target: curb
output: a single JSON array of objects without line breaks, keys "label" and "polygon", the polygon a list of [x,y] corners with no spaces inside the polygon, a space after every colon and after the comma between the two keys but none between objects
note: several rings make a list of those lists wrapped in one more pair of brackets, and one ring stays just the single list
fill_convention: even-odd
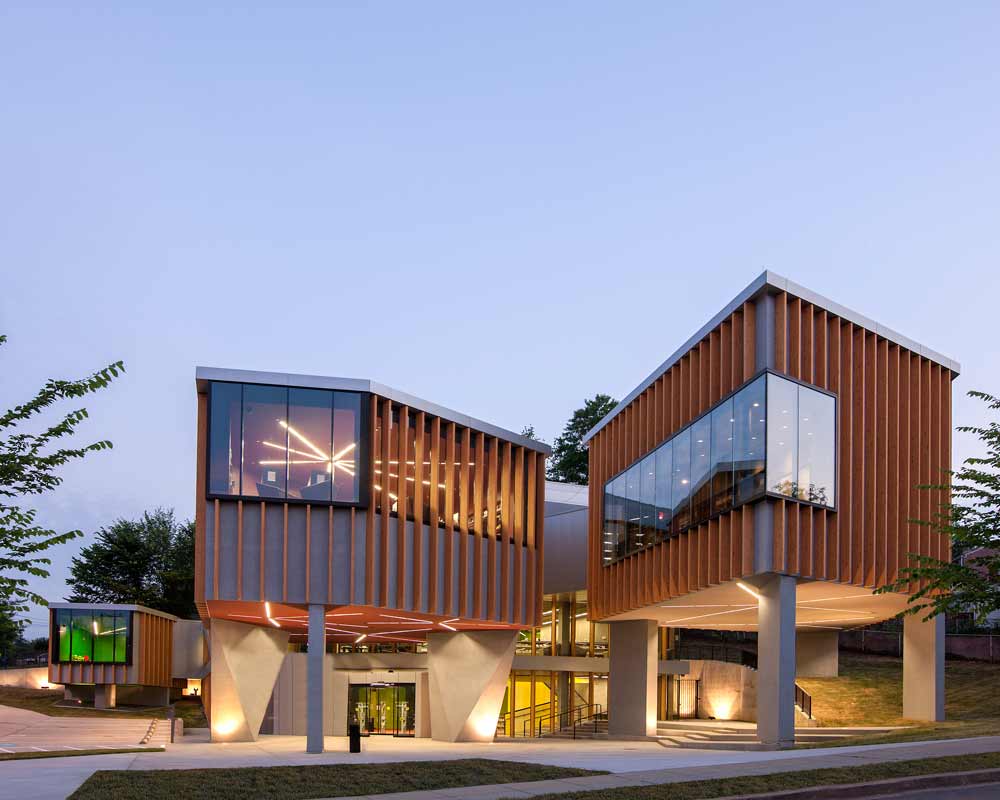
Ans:
[{"label": "curb", "polygon": [[768,793],[747,795],[733,795],[717,800],[763,800],[767,798],[771,800],[839,800],[843,798],[865,798],[910,791],[916,791],[937,788],[946,788],[1000,782],[1000,768],[992,768],[982,770],[939,773],[929,775],[906,777],[861,783],[819,786]]}]

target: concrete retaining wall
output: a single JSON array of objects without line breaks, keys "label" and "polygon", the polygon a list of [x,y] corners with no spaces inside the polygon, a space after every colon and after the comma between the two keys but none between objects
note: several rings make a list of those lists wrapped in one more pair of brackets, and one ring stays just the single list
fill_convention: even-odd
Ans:
[{"label": "concrete retaining wall", "polygon": [[36,689],[43,688],[48,688],[48,666],[0,670],[0,686],[5,686]]},{"label": "concrete retaining wall", "polygon": [[714,718],[722,720],[738,720],[754,722],[757,717],[757,675],[755,671],[737,664],[719,661],[690,660],[690,673],[685,677],[700,680],[697,716],[701,718]]}]

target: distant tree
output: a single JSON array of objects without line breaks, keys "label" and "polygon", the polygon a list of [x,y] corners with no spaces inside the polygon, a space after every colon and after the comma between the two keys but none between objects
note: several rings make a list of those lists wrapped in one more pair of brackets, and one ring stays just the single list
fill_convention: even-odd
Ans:
[{"label": "distant tree", "polygon": [[[951,479],[952,502],[941,504],[931,520],[910,520],[915,523],[930,528],[935,534],[952,537],[953,561],[945,561],[922,555],[910,554],[911,564],[900,569],[900,579],[878,589],[879,592],[907,592],[913,583],[921,584],[917,592],[911,596],[905,614],[922,614],[926,618],[941,614],[971,613],[979,625],[985,624],[989,614],[1000,609],[1000,423],[994,421],[984,427],[960,426],[959,431],[975,434],[985,447],[985,455],[966,459],[961,469],[944,471]],[[969,391],[969,395],[985,402],[991,411],[1000,411],[1000,400],[983,392]],[[950,486],[946,483],[919,486],[921,490],[944,494]]]},{"label": "distant tree", "polygon": [[555,441],[547,472],[547,478],[554,481],[578,484],[587,484],[589,475],[588,452],[582,441],[586,433],[617,405],[617,401],[607,394],[597,394],[593,398],[585,400],[584,406],[575,411],[561,433]]},{"label": "distant tree", "polygon": [[24,622],[16,618],[16,614],[21,609],[15,609],[8,605],[0,605],[0,666],[6,667],[13,664],[16,654],[25,644],[23,636]]},{"label": "distant tree", "polygon": [[70,602],[138,603],[185,618],[195,616],[194,595],[194,522],[177,523],[172,510],[157,509],[146,513],[138,520],[119,519],[97,532],[94,544],[81,549],[80,554],[71,560],[71,576],[67,581],[72,590]]},{"label": "distant tree", "polygon": [[[29,589],[29,578],[48,578],[51,560],[42,553],[83,534],[77,530],[59,533],[36,524],[36,511],[12,504],[12,499],[41,494],[55,489],[63,480],[56,473],[57,469],[92,452],[112,448],[111,442],[103,440],[78,448],[50,448],[59,440],[74,434],[78,425],[88,417],[85,407],[70,411],[58,422],[36,433],[13,433],[18,426],[33,419],[59,400],[79,398],[104,388],[124,370],[122,362],[118,361],[81,380],[49,380],[35,396],[26,402],[0,414],[0,606],[13,614],[26,612],[31,604],[46,605],[45,599]],[[6,342],[6,336],[0,335],[0,345]]]},{"label": "distant tree", "polygon": [[544,440],[539,437],[536,433],[533,425],[528,425],[523,427],[520,433],[521,436],[537,441],[541,443],[545,444]]}]

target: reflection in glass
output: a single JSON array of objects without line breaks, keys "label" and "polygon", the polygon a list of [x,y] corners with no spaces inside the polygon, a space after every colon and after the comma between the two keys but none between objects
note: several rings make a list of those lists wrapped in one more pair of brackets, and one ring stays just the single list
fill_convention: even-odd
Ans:
[{"label": "reflection in glass", "polygon": [[332,471],[331,450],[331,416],[332,394],[326,391],[291,388],[288,394],[288,422],[286,427],[288,436],[288,497],[316,501],[329,501],[331,497]]},{"label": "reflection in glass", "polygon": [[768,374],[767,397],[767,488],[769,492],[796,497],[798,476],[797,460],[798,388],[797,384]]},{"label": "reflection in glass", "polygon": [[688,527],[691,519],[690,506],[691,456],[690,427],[673,438],[672,507],[672,527],[674,533],[678,533]]},{"label": "reflection in glass", "polygon": [[734,505],[741,505],[763,494],[764,490],[766,412],[765,407],[765,378],[763,376],[738,392],[734,398],[734,469],[735,490]]},{"label": "reflection in glass", "polygon": [[626,476],[623,472],[613,483],[614,489],[616,534],[615,538],[616,546],[616,557],[623,557],[627,552],[627,483]]},{"label": "reflection in glass", "polygon": [[644,547],[653,543],[655,532],[654,522],[655,514],[655,455],[650,453],[640,464],[640,497],[641,501],[640,512],[640,526],[638,547]]},{"label": "reflection in glass", "polygon": [[286,453],[288,445],[287,420],[287,388],[249,385],[244,385],[243,438],[244,449],[242,481],[242,492],[244,496],[272,498],[284,498],[287,474]]},{"label": "reflection in glass", "polygon": [[634,552],[638,547],[640,525],[640,473],[639,464],[635,464],[625,473],[626,477],[626,535],[627,543],[626,548],[627,552]]},{"label": "reflection in glass", "polygon": [[605,485],[605,489],[603,502],[604,516],[604,525],[602,534],[601,553],[603,563],[608,563],[614,558],[615,538],[615,533],[613,520],[614,514],[614,501],[612,491],[613,483],[609,481]]},{"label": "reflection in glass", "polygon": [[800,385],[799,390],[798,468],[797,495],[800,499],[830,507],[834,507],[836,462],[835,440],[836,434],[836,406],[834,398]]},{"label": "reflection in glass", "polygon": [[711,444],[711,415],[706,415],[694,423],[691,428],[691,457],[692,517],[691,524],[699,524],[707,520],[711,512],[710,450]]},{"label": "reflection in glass", "polygon": [[211,386],[210,402],[209,485],[209,492],[215,494],[240,494],[241,438],[241,418],[242,384],[214,383]]},{"label": "reflection in glass", "polygon": [[74,662],[93,662],[93,638],[94,621],[92,612],[73,610],[71,627],[72,635],[70,660]]},{"label": "reflection in glass", "polygon": [[711,476],[712,498],[712,513],[720,513],[732,507],[733,499],[733,466],[734,432],[733,401],[731,397],[714,410],[711,416],[712,438],[712,472]]},{"label": "reflection in glass", "polygon": [[672,513],[671,487],[672,467],[672,442],[668,441],[659,447],[655,454],[655,518],[654,523],[656,540],[661,541],[669,536]]}]

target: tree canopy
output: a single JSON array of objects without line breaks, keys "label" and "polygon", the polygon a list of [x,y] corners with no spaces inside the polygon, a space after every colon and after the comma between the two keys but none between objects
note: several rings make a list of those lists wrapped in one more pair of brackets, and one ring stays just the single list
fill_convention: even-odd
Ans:
[{"label": "tree canopy", "polygon": [[[958,427],[959,431],[976,434],[985,449],[985,454],[966,459],[958,471],[945,471],[950,478],[951,502],[941,504],[931,520],[910,520],[915,523],[929,528],[937,535],[951,535],[954,559],[946,561],[911,553],[911,564],[901,569],[899,580],[880,588],[878,592],[907,592],[914,582],[920,587],[910,598],[906,614],[922,614],[927,618],[943,613],[972,613],[978,624],[984,624],[989,613],[1000,610],[1000,423],[993,421],[984,427],[968,426]],[[992,412],[1000,411],[1000,400],[983,392],[969,391],[968,395],[984,401]],[[946,494],[949,486],[947,481],[918,487],[922,490]]]},{"label": "tree canopy", "polygon": [[[88,415],[85,407],[70,411],[59,421],[36,433],[16,432],[17,427],[32,420],[60,400],[79,398],[107,387],[124,369],[122,361],[118,361],[80,380],[50,380],[28,401],[0,414],[0,605],[10,614],[28,611],[30,604],[46,605],[45,599],[29,589],[29,578],[48,578],[51,560],[43,554],[46,550],[82,535],[80,530],[57,533],[36,523],[36,511],[15,505],[12,499],[46,493],[58,487],[63,481],[56,471],[69,462],[83,458],[89,453],[112,448],[111,441],[102,440],[77,448],[51,448],[61,440],[72,435]],[[0,346],[6,342],[6,336],[0,335]]]},{"label": "tree canopy", "polygon": [[578,484],[587,484],[589,474],[588,452],[582,441],[584,435],[618,404],[610,395],[598,393],[592,398],[584,400],[584,406],[575,410],[560,435],[556,438],[546,476],[553,481]]},{"label": "tree canopy", "polygon": [[81,549],[80,554],[72,559],[71,576],[67,582],[72,590],[70,602],[137,603],[185,618],[195,616],[194,595],[194,522],[177,523],[173,510],[156,509],[135,520],[119,518],[109,526],[98,531],[94,544]]}]

